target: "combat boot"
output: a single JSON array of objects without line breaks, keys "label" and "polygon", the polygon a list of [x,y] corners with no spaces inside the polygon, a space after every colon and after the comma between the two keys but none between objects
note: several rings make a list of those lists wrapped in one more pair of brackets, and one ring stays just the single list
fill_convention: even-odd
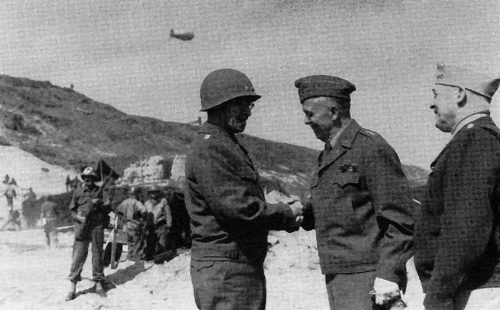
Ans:
[{"label": "combat boot", "polygon": [[95,293],[102,297],[107,297],[107,295],[102,282],[96,282],[95,287]]},{"label": "combat boot", "polygon": [[71,282],[70,290],[69,291],[65,299],[66,301],[70,301],[76,298],[76,282]]}]

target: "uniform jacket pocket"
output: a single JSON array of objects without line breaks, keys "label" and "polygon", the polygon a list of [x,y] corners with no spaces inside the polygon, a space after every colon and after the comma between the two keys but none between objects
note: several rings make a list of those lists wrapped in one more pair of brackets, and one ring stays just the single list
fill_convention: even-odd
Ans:
[{"label": "uniform jacket pocket", "polygon": [[212,267],[215,263],[215,261],[206,261],[192,260],[191,263],[191,268],[197,271],[201,271],[203,269]]},{"label": "uniform jacket pocket", "polygon": [[337,175],[334,181],[334,183],[336,183],[343,187],[349,184],[358,184],[359,182],[360,177],[359,173],[355,172],[345,172]]}]

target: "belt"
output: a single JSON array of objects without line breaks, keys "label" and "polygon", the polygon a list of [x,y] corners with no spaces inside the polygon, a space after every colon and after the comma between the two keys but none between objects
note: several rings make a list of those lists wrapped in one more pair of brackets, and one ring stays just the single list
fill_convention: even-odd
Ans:
[{"label": "belt", "polygon": [[214,246],[210,248],[193,248],[191,253],[192,259],[197,260],[232,260],[242,262],[250,262],[249,260],[242,251],[236,248],[231,248],[224,246]]}]

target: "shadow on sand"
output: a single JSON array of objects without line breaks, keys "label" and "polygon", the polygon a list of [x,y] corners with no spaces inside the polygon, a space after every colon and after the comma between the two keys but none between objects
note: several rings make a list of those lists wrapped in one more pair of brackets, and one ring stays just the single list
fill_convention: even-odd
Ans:
[{"label": "shadow on sand", "polygon": [[[136,276],[150,268],[146,268],[143,261],[138,261],[133,264],[112,274],[107,276],[107,280],[104,286],[106,292],[108,292],[129,281],[133,280]],[[74,299],[75,299],[82,295],[91,294],[96,293],[95,284],[90,287],[86,289],[77,292]],[[85,280],[92,281],[92,279],[83,277],[81,278]]]},{"label": "shadow on sand", "polygon": [[121,269],[112,274],[107,276],[108,282],[111,287],[107,290],[111,290],[116,287],[134,279],[138,275],[143,272],[152,267],[150,265],[147,269],[143,261],[136,261],[135,263],[123,269]]}]

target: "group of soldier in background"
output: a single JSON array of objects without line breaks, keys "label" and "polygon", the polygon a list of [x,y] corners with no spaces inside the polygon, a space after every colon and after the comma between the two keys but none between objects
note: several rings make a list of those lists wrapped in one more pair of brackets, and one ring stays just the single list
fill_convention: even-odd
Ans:
[{"label": "group of soldier in background", "polygon": [[[190,248],[190,238],[189,219],[185,208],[183,194],[178,192],[172,187],[163,188],[157,185],[142,187],[118,188],[112,185],[106,185],[108,177],[100,180],[92,167],[86,167],[80,176],[84,182],[82,186],[74,190],[69,208],[74,225],[75,233],[71,268],[69,278],[71,285],[66,300],[76,299],[76,285],[81,279],[81,274],[87,256],[90,243],[92,244],[92,279],[95,283],[95,292],[102,296],[106,296],[106,287],[107,281],[104,275],[104,267],[110,264],[112,260],[116,261],[120,259],[123,249],[123,242],[127,244],[127,259],[133,261],[153,261],[158,264],[168,261],[177,255],[177,249],[181,247]],[[108,228],[113,228],[115,250],[111,250],[108,246],[104,247],[104,231]],[[124,189],[127,193],[128,198],[121,197]],[[103,185],[97,186],[97,181],[103,181]],[[111,221],[109,214],[114,216],[114,221]],[[125,238],[118,237],[125,234]]]},{"label": "group of soldier in background", "polygon": [[157,263],[161,263],[172,258],[176,253],[176,249],[180,247],[190,248],[190,230],[189,221],[184,203],[183,195],[176,192],[174,188],[168,187],[163,191],[161,187],[157,185],[153,185],[147,189],[148,198],[143,205],[141,198],[142,193],[139,187],[133,187],[129,188],[129,197],[126,199],[116,208],[115,213],[121,218],[122,228],[125,233],[126,231],[128,249],[127,260],[142,260],[149,261],[153,260]]}]

